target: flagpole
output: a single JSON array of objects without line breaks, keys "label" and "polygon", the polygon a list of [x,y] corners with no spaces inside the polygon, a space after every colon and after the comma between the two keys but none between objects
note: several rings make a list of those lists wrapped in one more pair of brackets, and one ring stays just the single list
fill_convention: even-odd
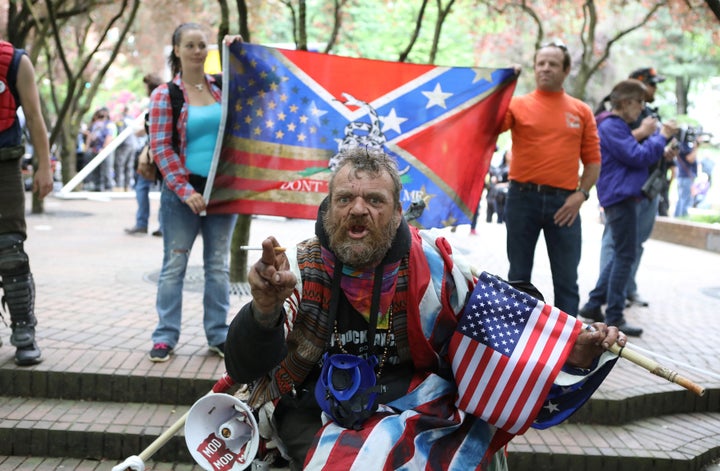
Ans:
[{"label": "flagpole", "polygon": [[[627,347],[620,347],[616,342],[607,350],[639,366],[660,377],[677,384],[696,394],[701,397],[705,395],[705,388],[682,376],[677,372],[661,365],[655,361]],[[471,266],[470,269],[473,276],[478,277],[480,271],[476,266]],[[586,330],[595,330],[591,325],[586,325]]]},{"label": "flagpole", "polygon": [[668,362],[682,368],[690,370],[715,379],[720,379],[720,374],[715,373],[701,368],[696,367],[673,358],[667,357],[657,353],[645,349],[635,344],[626,343],[626,347],[644,354],[650,355],[651,357]]},{"label": "flagpole", "polygon": [[[221,119],[215,147],[210,168],[203,195],[206,205],[209,203],[216,174],[225,134],[225,130],[229,105],[228,100],[230,86],[228,69],[229,65],[229,61],[228,57],[229,51],[228,45],[223,40],[222,49],[222,70],[223,82],[221,104]],[[207,211],[203,211],[200,215],[205,216]]]},{"label": "flagpole", "polygon": [[696,394],[701,397],[705,394],[705,388],[682,376],[677,372],[661,365],[655,361],[641,354],[626,347],[621,347],[615,342],[608,350],[613,353],[632,362],[633,363],[644,368],[652,373],[669,381],[677,384]]}]

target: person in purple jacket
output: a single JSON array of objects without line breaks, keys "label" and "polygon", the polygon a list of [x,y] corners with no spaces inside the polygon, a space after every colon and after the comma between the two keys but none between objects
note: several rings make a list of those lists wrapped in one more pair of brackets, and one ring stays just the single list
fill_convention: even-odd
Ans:
[{"label": "person in purple jacket", "polygon": [[603,267],[594,288],[589,294],[589,300],[581,311],[591,312],[598,309],[607,299],[606,324],[616,326],[628,335],[641,336],[642,328],[626,324],[623,312],[625,304],[625,288],[636,256],[638,231],[636,205],[644,198],[641,189],[648,176],[648,167],[657,161],[663,150],[677,130],[675,122],[664,123],[660,132],[649,137],[641,143],[632,135],[629,123],[636,120],[645,106],[646,86],[636,78],[620,81],[613,89],[610,96],[612,108],[610,113],[600,118],[598,124],[602,159],[600,174],[596,185],[598,198],[604,210],[607,224],[611,227],[614,246],[612,260]]}]

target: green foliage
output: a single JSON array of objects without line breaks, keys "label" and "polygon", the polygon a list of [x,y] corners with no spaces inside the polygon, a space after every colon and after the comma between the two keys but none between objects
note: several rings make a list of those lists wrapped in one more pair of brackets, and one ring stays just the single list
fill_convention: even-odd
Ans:
[{"label": "green foliage", "polygon": [[697,214],[693,215],[690,215],[686,218],[690,221],[698,223],[713,224],[720,224],[720,214]]},{"label": "green foliage", "polygon": [[[584,27],[583,6],[594,5],[598,16],[594,40],[586,54],[596,58],[619,29],[631,27],[645,13],[658,4],[663,5],[650,22],[614,44],[608,60],[586,76],[591,77],[585,86],[585,98],[593,106],[612,86],[636,67],[654,66],[669,78],[658,90],[656,104],[660,106],[662,116],[674,116],[675,98],[674,77],[683,77],[692,98],[706,78],[720,75],[720,45],[715,21],[704,2],[693,0],[645,0],[638,2],[603,0],[582,3],[571,0],[457,0],[441,26],[434,62],[439,65],[507,67],[515,63],[523,66],[516,93],[525,93],[534,87],[531,64],[534,45],[541,39],[560,38],[571,48],[575,65],[567,84],[570,91],[576,85],[583,42],[579,36]],[[341,24],[331,53],[352,56],[395,61],[409,47],[416,29],[421,2],[416,0],[245,0],[253,42],[293,47],[295,30],[290,4],[297,16],[300,4],[305,3],[308,44],[324,45],[330,40],[334,25],[334,4],[341,4]],[[128,41],[97,89],[88,94],[93,100],[92,107],[112,101],[119,90],[126,90],[143,99],[145,92],[140,78],[147,72],[164,73],[164,48],[176,24],[186,21],[196,21],[216,29],[220,23],[218,2],[211,0],[190,0],[186,2],[155,0],[142,3],[141,14]],[[428,1],[417,39],[413,44],[406,61],[417,63],[430,63],[438,18],[438,8],[445,8],[452,0]],[[84,45],[90,48],[107,13],[91,9],[94,26]],[[74,33],[66,27],[62,34],[70,59],[76,57]],[[47,84],[41,84],[41,92],[50,115],[56,113]],[[87,82],[95,83],[98,70],[94,61],[88,68]],[[236,11],[230,6],[230,33],[237,32]],[[64,79],[55,74],[49,79],[55,85]],[[80,15],[75,22],[87,22],[88,15]],[[55,56],[49,53],[50,64],[58,63]],[[173,8],[173,15],[161,15],[169,8]],[[52,42],[38,43],[41,50]],[[102,48],[108,50],[113,44],[105,43]]]}]

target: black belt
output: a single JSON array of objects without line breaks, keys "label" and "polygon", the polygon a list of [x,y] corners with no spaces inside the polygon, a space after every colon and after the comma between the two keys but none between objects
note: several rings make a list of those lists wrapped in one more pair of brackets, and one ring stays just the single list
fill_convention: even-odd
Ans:
[{"label": "black belt", "polygon": [[575,191],[546,185],[541,185],[533,183],[528,182],[524,182],[510,181],[510,187],[522,192],[535,192],[549,194],[567,194],[572,193]]},{"label": "black belt", "polygon": [[0,148],[0,161],[10,161],[19,160],[25,153],[25,145],[18,145],[16,146],[4,147]]}]

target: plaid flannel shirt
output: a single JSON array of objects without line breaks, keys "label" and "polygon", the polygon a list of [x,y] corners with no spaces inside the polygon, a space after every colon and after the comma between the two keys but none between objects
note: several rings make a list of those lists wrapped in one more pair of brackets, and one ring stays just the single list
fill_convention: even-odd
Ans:
[{"label": "plaid flannel shirt", "polygon": [[[184,95],[184,101],[177,124],[177,130],[179,137],[179,154],[172,149],[172,111],[171,100],[167,83],[163,83],[154,90],[150,97],[149,118],[149,141],[153,156],[168,188],[176,194],[183,201],[193,194],[194,190],[188,181],[189,172],[185,166],[187,142],[186,131],[188,112],[188,95],[179,73],[174,77],[172,82],[179,86]],[[221,90],[215,83],[214,77],[206,74],[206,79],[210,86],[210,90],[215,100],[220,103],[222,94]]]}]

